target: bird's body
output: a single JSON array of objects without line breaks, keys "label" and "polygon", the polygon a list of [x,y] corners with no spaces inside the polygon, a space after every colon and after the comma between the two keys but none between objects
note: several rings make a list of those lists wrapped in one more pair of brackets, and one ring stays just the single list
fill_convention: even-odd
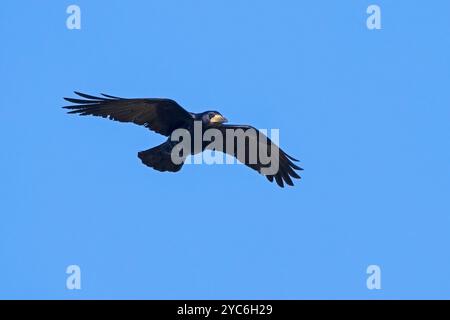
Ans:
[{"label": "bird's body", "polygon": [[[69,113],[84,115],[94,115],[122,122],[132,122],[168,137],[164,143],[148,150],[139,152],[138,156],[144,164],[159,171],[176,172],[180,170],[187,155],[185,153],[180,162],[174,161],[173,155],[177,142],[172,140],[174,134],[181,131],[188,133],[192,138],[190,142],[189,154],[193,155],[211,148],[211,141],[199,138],[212,131],[223,136],[222,142],[216,141],[213,149],[233,156],[249,167],[263,174],[269,165],[260,158],[258,154],[254,160],[249,145],[253,142],[258,152],[265,149],[272,153],[277,153],[279,165],[276,172],[265,174],[269,181],[275,180],[279,186],[283,187],[285,183],[289,185],[293,185],[291,178],[301,178],[294,170],[303,170],[292,162],[296,160],[285,153],[269,139],[253,127],[244,125],[226,125],[227,120],[217,111],[208,111],[200,113],[192,113],[187,111],[176,102],[170,99],[151,98],[143,99],[126,99],[102,94],[102,97],[98,97],[76,92],[75,93],[85,99],[63,98],[68,101],[75,104],[63,108],[70,109]],[[237,143],[230,149],[228,144],[234,137],[226,135],[237,131],[246,132],[245,149],[241,154]]]}]

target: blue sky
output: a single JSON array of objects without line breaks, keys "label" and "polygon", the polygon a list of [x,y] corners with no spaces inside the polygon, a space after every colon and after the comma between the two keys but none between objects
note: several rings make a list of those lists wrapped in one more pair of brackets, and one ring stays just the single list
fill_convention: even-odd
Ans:
[{"label": "blue sky", "polygon": [[[275,299],[328,298],[390,299],[395,298],[450,298],[450,206],[448,198],[450,190],[450,89],[449,1],[369,1],[106,1],[42,2],[34,1],[3,1],[0,8],[0,87],[1,182],[0,187],[0,298],[126,298],[170,299],[175,298],[271,298]],[[188,165],[176,174],[161,174],[142,165],[136,153],[163,142],[164,138],[135,125],[65,115],[62,98],[75,90],[131,97],[171,97],[191,111],[217,109],[234,123],[251,124],[259,128],[280,128],[280,146],[302,162],[304,178],[293,188],[281,189],[243,166]],[[81,6],[81,30],[66,29],[66,7],[72,3]],[[66,289],[66,267],[73,264],[80,265],[82,290]],[[381,6],[382,30],[368,30],[366,9],[371,3]],[[373,264],[380,266],[382,290],[366,289],[366,267]]]}]

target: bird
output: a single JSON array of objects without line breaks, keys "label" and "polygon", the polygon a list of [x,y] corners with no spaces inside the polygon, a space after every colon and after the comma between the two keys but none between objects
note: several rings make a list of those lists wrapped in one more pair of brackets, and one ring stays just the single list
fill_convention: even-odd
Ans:
[{"label": "bird", "polygon": [[[75,91],[73,92],[79,97],[73,98],[64,97],[71,105],[62,107],[69,110],[67,114],[77,114],[83,116],[89,115],[102,117],[121,122],[130,122],[147,128],[168,138],[165,142],[147,150],[138,152],[138,156],[144,165],[162,172],[177,172],[183,167],[183,162],[174,162],[171,157],[175,144],[170,137],[178,129],[186,130],[193,135],[196,122],[201,124],[202,135],[207,129],[214,129],[223,134],[222,144],[216,145],[213,150],[220,151],[237,159],[248,167],[262,174],[271,182],[276,182],[282,189],[285,185],[294,186],[292,179],[302,179],[297,172],[304,169],[293,163],[299,161],[286,153],[260,131],[249,125],[243,125],[227,124],[228,120],[219,112],[211,110],[199,113],[189,112],[174,100],[167,98],[123,98],[101,93],[99,97]],[[258,156],[252,162],[248,141],[254,142],[258,150],[267,150],[271,152],[278,151],[278,167],[275,172],[263,173],[269,165]],[[236,143],[233,148],[226,148],[228,136],[226,132],[230,130],[234,131],[241,130],[250,133],[247,138],[243,155],[239,155]],[[210,148],[208,143],[202,141],[201,145],[191,150],[190,154],[194,155]]]}]

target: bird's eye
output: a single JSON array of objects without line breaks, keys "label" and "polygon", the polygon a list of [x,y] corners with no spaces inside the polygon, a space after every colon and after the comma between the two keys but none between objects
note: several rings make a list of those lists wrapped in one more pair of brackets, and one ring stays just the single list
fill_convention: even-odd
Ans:
[{"label": "bird's eye", "polygon": [[210,119],[212,119],[215,115],[216,114],[210,113],[209,116]]}]

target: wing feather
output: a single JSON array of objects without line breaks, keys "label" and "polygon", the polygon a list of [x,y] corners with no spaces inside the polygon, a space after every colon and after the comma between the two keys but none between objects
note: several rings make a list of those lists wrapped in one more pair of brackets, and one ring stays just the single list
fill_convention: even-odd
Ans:
[{"label": "wing feather", "polygon": [[192,120],[192,115],[183,108],[176,102],[170,99],[152,98],[126,99],[104,94],[100,97],[90,95],[75,91],[75,94],[84,99],[74,98],[64,98],[65,100],[74,104],[63,108],[70,110],[69,114],[89,115],[98,116],[121,122],[131,122],[138,125],[142,125],[154,131],[163,135],[168,136],[177,128],[184,128],[188,126]]},{"label": "wing feather", "polygon": [[[222,125],[217,128],[221,131],[223,138],[223,143],[222,150],[218,150],[226,153],[236,158],[247,166],[260,173],[264,174],[262,169],[267,167],[271,164],[264,164],[260,161],[259,152],[260,148],[262,147],[270,153],[278,149],[278,165],[279,163],[278,171],[274,174],[267,174],[266,177],[271,182],[275,181],[280,187],[284,187],[285,184],[292,186],[294,185],[292,178],[297,179],[301,178],[295,170],[304,170],[292,162],[295,161],[299,161],[288,155],[267,137],[254,127],[243,125]],[[227,139],[229,138],[226,133],[227,130],[237,130],[241,128],[245,132],[250,129],[248,136],[248,140],[252,140],[257,143],[257,150],[258,154],[256,163],[251,162],[249,153],[251,149],[246,144],[245,151],[245,159],[241,159],[238,157],[237,146],[235,142],[233,151],[226,148],[227,144]]]}]

